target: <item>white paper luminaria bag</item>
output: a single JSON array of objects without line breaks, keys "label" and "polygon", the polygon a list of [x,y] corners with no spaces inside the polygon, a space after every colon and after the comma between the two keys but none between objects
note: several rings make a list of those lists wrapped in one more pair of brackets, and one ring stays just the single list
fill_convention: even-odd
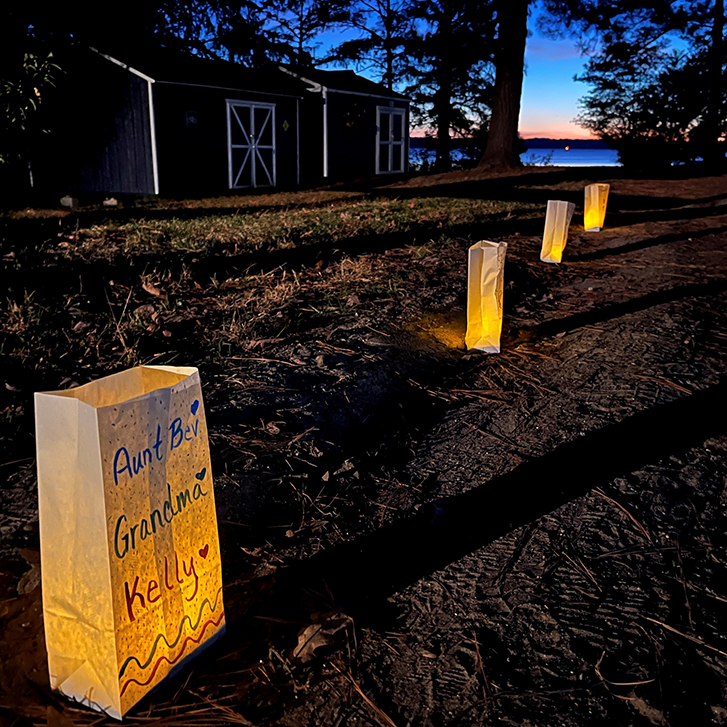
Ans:
[{"label": "white paper luminaria bag", "polygon": [[481,241],[469,248],[468,257],[467,316],[467,325],[465,343],[468,350],[475,349],[490,353],[499,353],[502,324],[502,316],[504,277],[504,266],[507,244],[485,241]]},{"label": "white paper luminaria bag", "polygon": [[545,262],[558,263],[562,262],[562,256],[567,240],[569,226],[575,207],[573,203],[548,200],[542,247],[540,259]]},{"label": "white paper luminaria bag", "polygon": [[69,698],[118,718],[188,659],[225,632],[220,555],[206,421],[198,370],[191,368],[141,366],[70,390],[35,394],[43,612],[51,686]]},{"label": "white paper luminaria bag", "polygon": [[584,194],[584,225],[585,231],[594,232],[598,232],[603,229],[610,186],[609,184],[593,184],[585,187]]}]

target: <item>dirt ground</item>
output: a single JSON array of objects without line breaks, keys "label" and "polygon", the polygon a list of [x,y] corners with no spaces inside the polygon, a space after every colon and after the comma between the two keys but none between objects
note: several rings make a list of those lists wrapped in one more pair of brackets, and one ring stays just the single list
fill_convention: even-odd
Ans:
[{"label": "dirt ground", "polygon": [[[536,169],[507,177],[463,172],[404,181],[388,187],[347,187],[244,201],[58,213],[29,211],[0,218],[8,291],[1,342],[4,384],[0,409],[0,725],[114,724],[50,694],[43,641],[32,405],[32,391],[73,386],[142,361],[200,366],[208,414],[222,552],[228,635],[131,712],[131,725],[252,725],[284,727],[398,727],[684,725],[727,723],[727,177],[632,177],[618,169]],[[428,208],[428,200],[446,212],[405,224],[397,216],[381,231],[330,238],[305,232],[275,249],[214,240],[208,248],[126,250],[128,227],[99,231],[107,220],[160,227],[172,214],[203,221],[212,212],[242,220],[304,208],[349,219],[354,204],[372,204],[374,219]],[[502,354],[486,355],[464,351],[466,249],[478,239],[507,240]],[[561,266],[538,260],[546,200],[565,199],[578,204]],[[583,185],[596,181],[612,184],[604,232],[585,233],[582,226]]]}]

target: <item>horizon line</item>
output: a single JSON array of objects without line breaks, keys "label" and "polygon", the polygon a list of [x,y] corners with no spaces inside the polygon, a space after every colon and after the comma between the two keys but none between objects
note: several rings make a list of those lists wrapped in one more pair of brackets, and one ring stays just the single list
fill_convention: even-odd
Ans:
[{"label": "horizon line", "polygon": [[[519,136],[522,140],[541,139],[548,139],[553,141],[594,140],[601,140],[593,134],[587,135],[563,135],[553,136],[545,132],[520,132]],[[410,134],[410,138],[435,138],[433,137],[427,137],[426,134],[418,130]],[[454,141],[464,137],[452,137],[451,135],[450,140]],[[563,132],[556,132],[559,134],[563,134]]]}]

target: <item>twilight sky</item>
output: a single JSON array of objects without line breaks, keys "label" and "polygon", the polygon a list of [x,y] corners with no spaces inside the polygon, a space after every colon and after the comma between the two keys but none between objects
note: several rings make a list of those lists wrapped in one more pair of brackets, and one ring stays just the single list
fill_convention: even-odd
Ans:
[{"label": "twilight sky", "polygon": [[573,76],[583,70],[584,61],[572,40],[550,40],[535,33],[527,39],[526,52],[526,75],[524,79],[520,120],[520,133],[523,138],[541,137],[560,138],[591,138],[591,133],[572,122],[578,112],[577,101],[589,91],[587,84],[573,81]]},{"label": "twilight sky", "polygon": [[[573,76],[583,70],[584,62],[572,40],[550,40],[537,33],[535,17],[530,16],[529,27],[532,33],[527,39],[526,50],[526,74],[524,79],[519,131],[523,138],[543,137],[558,138],[592,138],[591,133],[572,122],[578,112],[577,100],[588,92],[588,85],[573,80]],[[326,50],[333,44],[350,37],[356,37],[354,33],[337,31],[320,34],[321,50]],[[423,136],[423,130],[414,130],[413,136]],[[360,75],[369,76],[364,70]]]}]

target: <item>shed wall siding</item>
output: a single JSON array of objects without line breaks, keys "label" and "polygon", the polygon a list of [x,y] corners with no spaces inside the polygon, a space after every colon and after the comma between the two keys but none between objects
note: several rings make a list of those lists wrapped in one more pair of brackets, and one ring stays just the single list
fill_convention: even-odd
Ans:
[{"label": "shed wall siding", "polygon": [[66,131],[60,137],[62,163],[60,176],[69,192],[148,195],[154,194],[154,189],[148,85],[146,81],[103,59],[87,68],[83,84],[76,84],[69,94],[66,110]]},{"label": "shed wall siding", "polygon": [[300,102],[300,173],[301,185],[308,186],[319,184],[324,180],[323,173],[323,119],[324,109],[323,100],[320,94],[308,94]]}]

